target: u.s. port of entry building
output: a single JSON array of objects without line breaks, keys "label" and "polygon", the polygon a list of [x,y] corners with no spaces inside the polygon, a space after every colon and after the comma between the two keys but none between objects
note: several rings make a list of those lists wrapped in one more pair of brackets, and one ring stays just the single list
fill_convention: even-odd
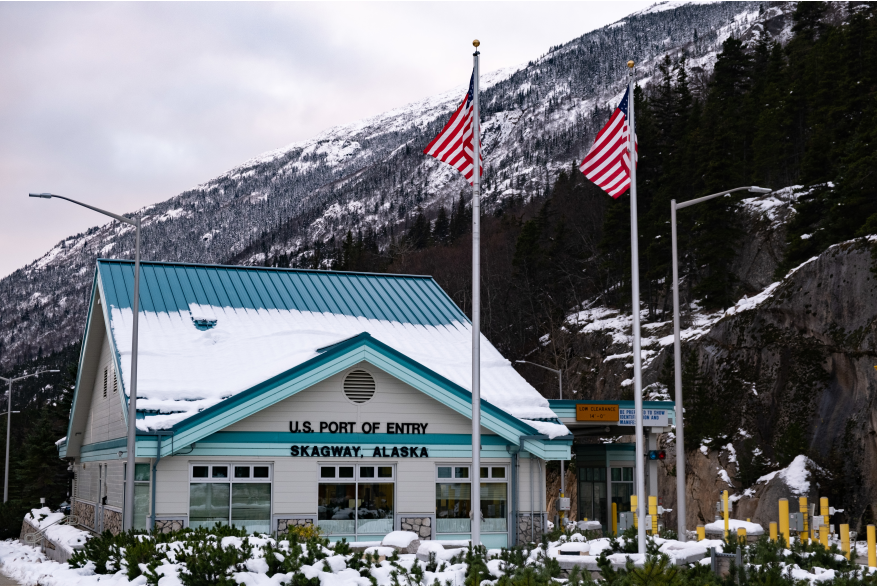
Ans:
[{"label": "u.s. port of entry building", "polygon": [[[243,526],[253,532],[283,532],[291,525],[316,524],[330,539],[378,540],[392,530],[413,530],[426,539],[468,539],[471,535],[471,499],[481,499],[482,543],[493,548],[528,539],[545,526],[546,461],[570,459],[573,437],[547,402],[485,338],[481,337],[481,471],[471,469],[471,322],[430,277],[146,262],[141,265],[134,519],[136,528],[163,530],[224,524]],[[60,457],[71,461],[74,473],[72,505],[80,524],[96,531],[122,529],[126,466],[127,392],[130,388],[134,267],[129,261],[98,260],[67,437],[59,443]]]},{"label": "u.s. port of entry building", "polygon": [[[480,499],[483,543],[492,548],[530,541],[546,527],[546,462],[577,457],[579,515],[610,529],[611,503],[620,511],[628,508],[634,485],[634,445],[586,441],[590,438],[632,433],[633,402],[549,401],[527,383],[486,339],[481,336],[481,467],[472,469],[471,323],[431,277],[169,263],[141,264],[134,528],[162,531],[229,523],[259,533],[285,532],[291,525],[317,525],[331,540],[374,541],[394,530],[414,530],[422,539],[465,540],[471,537],[471,499]],[[70,460],[74,474],[71,503],[79,524],[95,531],[121,531],[123,518],[133,314],[134,265],[130,261],[98,260],[96,268],[67,437],[58,442],[60,458]],[[669,402],[644,402],[659,417],[647,427],[650,448],[675,417]],[[657,494],[654,464],[646,469],[651,494]],[[605,422],[586,415],[608,411],[616,420]]]}]

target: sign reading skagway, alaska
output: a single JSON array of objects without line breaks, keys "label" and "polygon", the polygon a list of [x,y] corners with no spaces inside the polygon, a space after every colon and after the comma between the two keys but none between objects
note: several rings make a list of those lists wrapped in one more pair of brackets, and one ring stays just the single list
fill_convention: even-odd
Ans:
[{"label": "sign reading skagway, alaska", "polygon": [[[306,457],[331,457],[362,458],[367,456],[360,446],[340,445],[326,446],[291,445],[290,456],[295,457],[299,456]],[[388,451],[387,447],[378,446],[373,449],[371,457],[402,458],[420,458],[429,456],[427,447],[409,446],[393,447]]]}]

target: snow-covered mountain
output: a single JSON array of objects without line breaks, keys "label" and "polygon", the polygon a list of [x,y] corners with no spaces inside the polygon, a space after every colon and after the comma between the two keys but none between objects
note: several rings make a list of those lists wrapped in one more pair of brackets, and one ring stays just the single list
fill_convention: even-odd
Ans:
[{"label": "snow-covered mountain", "polygon": [[[419,206],[429,214],[464,191],[465,181],[447,166],[423,155],[422,149],[440,129],[465,92],[464,85],[444,93],[359,122],[330,129],[315,137],[259,156],[195,188],[139,211],[143,216],[143,258],[155,260],[218,263],[230,261],[258,264],[267,255],[307,256],[312,243],[370,227],[387,240]],[[484,187],[487,209],[514,195],[526,197],[549,190],[556,173],[584,155],[598,128],[624,91],[627,59],[636,60],[639,84],[649,83],[664,56],[686,57],[695,88],[705,83],[723,41],[732,35],[750,41],[766,34],[782,40],[789,34],[794,3],[723,2],[715,3],[664,2],[557,47],[522,67],[494,72],[481,76],[485,168]],[[38,260],[0,280],[0,366],[61,349],[81,338],[96,257],[131,257],[134,237],[130,229],[108,224],[65,239]],[[283,237],[256,248],[253,243],[284,225]]]}]

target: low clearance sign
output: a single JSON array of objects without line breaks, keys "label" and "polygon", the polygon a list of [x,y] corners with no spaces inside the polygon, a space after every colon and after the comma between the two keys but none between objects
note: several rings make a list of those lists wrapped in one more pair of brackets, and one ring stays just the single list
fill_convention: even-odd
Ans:
[{"label": "low clearance sign", "polygon": [[619,404],[576,404],[576,421],[619,422]]}]

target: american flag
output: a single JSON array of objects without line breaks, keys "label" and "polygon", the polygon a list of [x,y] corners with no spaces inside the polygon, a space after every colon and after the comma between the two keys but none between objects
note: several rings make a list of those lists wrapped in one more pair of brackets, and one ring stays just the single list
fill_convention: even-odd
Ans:
[{"label": "american flag", "polygon": [[[462,173],[471,185],[474,172],[473,156],[474,148],[473,133],[472,128],[474,88],[474,72],[473,72],[468,91],[461,104],[451,117],[442,130],[422,152],[450,165]],[[481,175],[483,175],[483,166],[481,166]],[[479,158],[483,161],[483,156]]]},{"label": "american flag", "polygon": [[[627,190],[631,183],[630,170],[628,116],[628,90],[612,115],[609,121],[598,134],[593,145],[580,165],[580,169],[585,175],[589,179],[614,198],[617,198]],[[635,149],[638,151],[638,142]]]}]

